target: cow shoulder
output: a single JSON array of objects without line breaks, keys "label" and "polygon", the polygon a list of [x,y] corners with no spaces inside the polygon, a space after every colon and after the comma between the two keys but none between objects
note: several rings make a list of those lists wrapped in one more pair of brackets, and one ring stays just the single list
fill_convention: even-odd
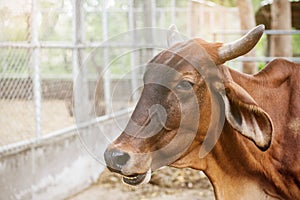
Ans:
[{"label": "cow shoulder", "polygon": [[264,85],[272,88],[273,87],[278,87],[289,79],[293,75],[295,71],[299,71],[300,69],[300,68],[295,65],[295,63],[289,61],[281,58],[277,58],[272,61],[265,66],[265,68],[258,73],[254,75],[254,78],[262,84],[260,85]]}]

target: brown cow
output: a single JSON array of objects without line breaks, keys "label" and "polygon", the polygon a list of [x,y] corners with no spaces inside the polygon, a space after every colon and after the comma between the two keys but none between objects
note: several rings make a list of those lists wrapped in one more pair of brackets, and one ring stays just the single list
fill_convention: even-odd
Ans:
[{"label": "brown cow", "polygon": [[247,75],[233,70],[223,65],[224,62],[244,54],[253,48],[263,33],[264,27],[259,25],[238,41],[229,44],[209,43],[199,39],[194,39],[184,42],[178,43],[167,50],[163,51],[149,62],[144,78],[144,88],[140,99],[125,130],[107,149],[105,153],[105,160],[109,169],[114,172],[122,174],[124,182],[133,185],[137,185],[149,181],[152,171],[167,165],[179,168],[189,167],[195,169],[202,170],[207,176],[213,185],[216,199],[291,199],[300,199],[300,65],[281,59],[277,59],[271,62],[261,71],[254,75]]}]

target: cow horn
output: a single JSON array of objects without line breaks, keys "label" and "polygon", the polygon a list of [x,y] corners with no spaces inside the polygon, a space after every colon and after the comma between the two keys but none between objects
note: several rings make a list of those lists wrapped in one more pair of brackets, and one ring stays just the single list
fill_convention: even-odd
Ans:
[{"label": "cow horn", "polygon": [[265,29],[264,25],[259,25],[257,26],[251,30],[245,35],[239,39],[231,43],[228,43],[224,44],[221,48],[220,46],[218,54],[219,56],[219,61],[222,63],[235,58],[239,56],[243,55],[250,51],[257,43],[261,37]]}]

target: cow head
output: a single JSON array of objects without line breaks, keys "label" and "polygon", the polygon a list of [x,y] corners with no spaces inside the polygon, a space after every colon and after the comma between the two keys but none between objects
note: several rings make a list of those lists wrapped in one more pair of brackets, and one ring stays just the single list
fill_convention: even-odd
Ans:
[{"label": "cow head", "polygon": [[124,175],[123,181],[132,185],[136,185],[150,181],[151,171],[167,165],[172,165],[178,167],[190,167],[201,168],[197,162],[198,167],[193,166],[195,156],[199,158],[199,150],[209,152],[217,138],[217,134],[222,132],[224,121],[242,135],[250,139],[262,150],[266,150],[270,145],[272,130],[272,123],[267,113],[262,110],[245,90],[233,82],[229,74],[222,64],[226,61],[244,54],[251,50],[259,40],[264,30],[264,26],[257,26],[241,39],[229,44],[209,43],[199,39],[192,39],[184,42],[180,42],[168,49],[161,52],[148,63],[144,78],[144,88],[138,103],[125,130],[107,149],[104,156],[107,166],[111,171]]}]

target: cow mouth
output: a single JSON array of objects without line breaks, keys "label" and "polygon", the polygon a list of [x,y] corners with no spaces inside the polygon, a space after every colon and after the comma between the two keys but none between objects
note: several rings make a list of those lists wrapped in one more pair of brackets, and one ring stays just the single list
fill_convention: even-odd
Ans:
[{"label": "cow mouth", "polygon": [[123,179],[123,182],[130,185],[135,186],[148,183],[150,181],[151,177],[151,169],[149,169],[146,173],[134,175],[128,176],[123,176],[122,181]]}]

